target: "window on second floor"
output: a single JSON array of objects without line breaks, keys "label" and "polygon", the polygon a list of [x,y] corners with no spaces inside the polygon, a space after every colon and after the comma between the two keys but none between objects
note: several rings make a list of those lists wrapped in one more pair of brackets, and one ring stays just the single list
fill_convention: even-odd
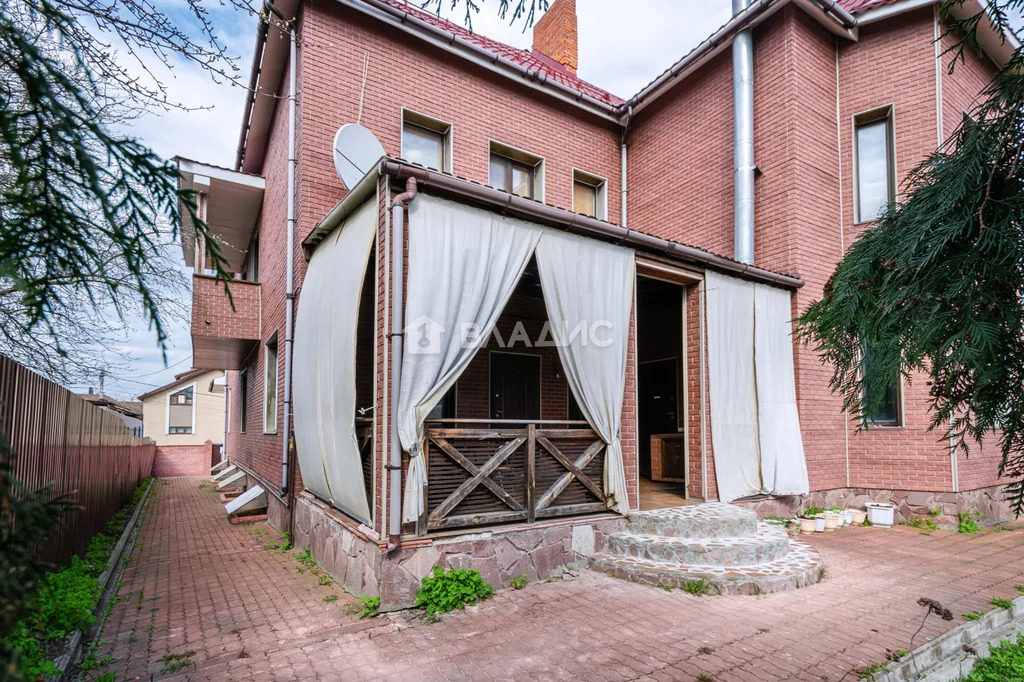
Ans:
[{"label": "window on second floor", "polygon": [[276,433],[277,429],[278,377],[278,346],[276,332],[266,344],[264,356],[265,366],[264,397],[264,433]]},{"label": "window on second floor", "polygon": [[254,237],[251,243],[244,262],[242,277],[244,281],[255,282],[259,282],[259,250],[260,246],[259,235],[258,233]]},{"label": "window on second floor", "polygon": [[168,398],[167,419],[167,434],[192,434],[194,425],[193,421],[194,413],[193,407],[194,391],[194,386],[190,386],[170,394]]},{"label": "window on second floor", "polygon": [[896,187],[893,137],[892,107],[884,107],[858,115],[854,119],[855,128],[854,145],[855,171],[855,223],[864,223],[876,220],[886,207],[895,201]]},{"label": "window on second floor", "polygon": [[606,191],[607,183],[605,179],[577,170],[573,170],[573,212],[602,220],[607,220],[607,196]]},{"label": "window on second floor", "polygon": [[544,166],[542,158],[520,150],[495,142],[490,142],[489,185],[497,189],[522,197],[544,201]]},{"label": "window on second floor", "polygon": [[403,108],[402,115],[403,119],[401,153],[402,158],[425,167],[451,173],[451,124],[434,119]]}]

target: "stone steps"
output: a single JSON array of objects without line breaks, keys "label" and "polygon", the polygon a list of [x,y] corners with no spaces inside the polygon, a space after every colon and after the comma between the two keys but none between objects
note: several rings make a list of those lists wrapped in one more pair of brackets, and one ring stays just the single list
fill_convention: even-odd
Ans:
[{"label": "stone steps", "polygon": [[591,557],[590,568],[630,581],[675,588],[702,580],[708,582],[708,594],[739,594],[754,595],[778,592],[809,586],[819,582],[824,576],[824,565],[819,554],[804,543],[790,541],[787,556],[775,562],[746,566],[685,565],[673,562],[647,560],[604,553],[598,553]]},{"label": "stone steps", "polygon": [[786,557],[790,540],[782,528],[766,526],[750,536],[695,539],[638,534],[627,532],[613,534],[608,538],[606,553],[654,561],[672,562],[690,565],[746,566],[774,562]]},{"label": "stone steps", "polygon": [[683,507],[633,512],[626,530],[608,535],[604,549],[590,558],[590,568],[624,579],[669,587],[683,587],[712,594],[762,594],[798,588],[817,583],[824,575],[824,566],[820,555],[808,545],[790,539],[783,527],[758,522],[755,512],[733,505],[717,502]]},{"label": "stone steps", "polygon": [[710,502],[691,506],[632,512],[627,530],[635,534],[700,539],[750,536],[757,532],[758,522],[755,512],[730,504],[717,502]]}]

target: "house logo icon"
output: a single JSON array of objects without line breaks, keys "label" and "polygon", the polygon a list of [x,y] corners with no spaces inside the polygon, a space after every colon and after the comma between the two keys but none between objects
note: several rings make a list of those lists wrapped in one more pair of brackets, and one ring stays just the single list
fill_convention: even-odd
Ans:
[{"label": "house logo icon", "polygon": [[405,327],[404,334],[407,349],[410,354],[439,354],[441,350],[441,337],[445,330],[444,326],[427,316],[421,315],[411,322]]}]

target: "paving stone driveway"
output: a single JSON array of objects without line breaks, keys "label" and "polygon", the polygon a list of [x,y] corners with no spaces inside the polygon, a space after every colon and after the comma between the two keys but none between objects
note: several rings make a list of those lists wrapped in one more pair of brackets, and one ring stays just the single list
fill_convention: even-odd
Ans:
[{"label": "paving stone driveway", "polygon": [[568,580],[533,584],[520,591],[504,590],[485,604],[425,625],[410,613],[360,621],[350,613],[357,601],[334,585],[322,586],[309,571],[300,573],[293,553],[276,552],[263,546],[275,536],[267,525],[230,526],[212,490],[195,477],[160,480],[96,653],[96,658],[115,657],[101,672],[116,672],[116,679],[261,680],[576,680],[830,680],[856,680],[855,668],[884,660],[886,649],[905,649],[924,612],[915,602],[924,595],[938,600],[958,614],[953,624],[931,617],[915,646],[962,622],[960,613],[991,608],[989,598],[1021,596],[1013,585],[1024,583],[1024,529],[968,535],[939,531],[927,536],[914,529],[851,528],[810,540],[825,557],[829,571],[824,583],[794,592],[759,597],[739,596],[696,597],[631,583],[588,571]]}]

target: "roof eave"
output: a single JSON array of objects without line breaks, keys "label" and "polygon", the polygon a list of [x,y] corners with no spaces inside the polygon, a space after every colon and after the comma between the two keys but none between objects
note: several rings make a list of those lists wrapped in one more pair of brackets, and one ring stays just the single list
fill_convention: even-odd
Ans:
[{"label": "roof eave", "polygon": [[801,7],[833,33],[856,41],[857,37],[854,17],[840,7],[835,0],[755,0],[745,10],[735,15],[724,25],[622,105],[623,111],[632,108],[634,114],[638,112],[674,86],[678,82],[704,65],[730,45],[735,34],[742,30],[757,26],[792,1]]}]

